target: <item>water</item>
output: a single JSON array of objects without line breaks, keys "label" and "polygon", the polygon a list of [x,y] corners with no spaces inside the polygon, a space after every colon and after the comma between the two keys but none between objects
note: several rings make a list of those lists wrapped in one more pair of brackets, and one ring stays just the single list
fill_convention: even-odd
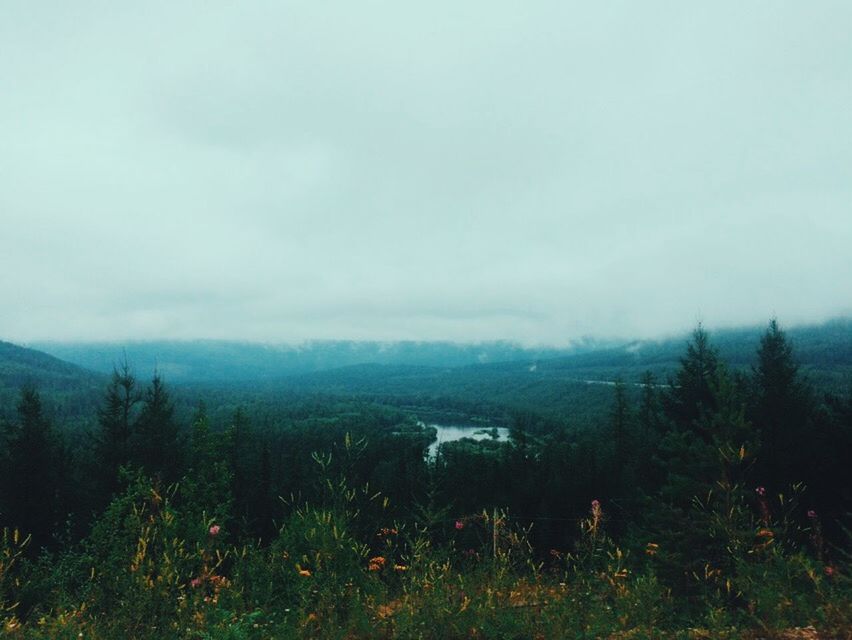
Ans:
[{"label": "water", "polygon": [[[434,427],[437,431],[437,439],[429,446],[428,453],[428,458],[434,458],[437,453],[438,446],[443,443],[459,440],[463,438],[471,438],[475,440],[482,440],[491,439],[491,427],[430,424],[425,426]],[[509,429],[505,427],[496,427],[498,441],[505,441],[508,439]]]}]

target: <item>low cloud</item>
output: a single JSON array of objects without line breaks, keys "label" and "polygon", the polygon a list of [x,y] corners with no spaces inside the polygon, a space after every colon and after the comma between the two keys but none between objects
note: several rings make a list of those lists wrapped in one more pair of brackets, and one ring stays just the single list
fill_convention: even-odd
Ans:
[{"label": "low cloud", "polygon": [[226,338],[281,341],[323,338],[480,340],[505,338],[534,343],[563,343],[582,335],[654,336],[691,327],[699,318],[714,326],[761,322],[773,314],[791,324],[852,312],[852,215],[852,132],[847,111],[852,98],[851,7],[841,2],[802,7],[725,3],[704,7],[625,3],[579,8],[548,1],[511,9],[484,2],[430,4],[419,9],[390,1],[331,8],[321,3],[76,3],[12,1],[0,6],[0,166],[1,278],[0,337],[10,339]]}]

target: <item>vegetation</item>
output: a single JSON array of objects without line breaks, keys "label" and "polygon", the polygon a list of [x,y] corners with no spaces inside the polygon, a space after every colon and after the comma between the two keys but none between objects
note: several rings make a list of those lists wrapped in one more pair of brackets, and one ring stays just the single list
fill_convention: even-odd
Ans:
[{"label": "vegetation", "polygon": [[852,638],[849,460],[852,456],[852,395],[819,389],[804,375],[789,337],[772,321],[749,362],[730,362],[700,326],[670,376],[652,367],[640,377],[628,368],[614,385],[578,385],[596,398],[573,414],[543,402],[535,389],[502,405],[492,388],[486,414],[510,424],[509,441],[465,439],[442,445],[435,460],[426,455],[435,432],[420,421],[422,408],[472,416],[470,390],[431,395],[282,393],[274,397],[249,389],[193,388],[203,401],[190,409],[186,389],[170,390],[159,373],[142,385],[127,364],[113,371],[90,418],[67,428],[60,412],[46,407],[62,393],[24,385],[12,407],[4,407],[0,506],[0,624],[7,636],[27,638],[739,638]]}]

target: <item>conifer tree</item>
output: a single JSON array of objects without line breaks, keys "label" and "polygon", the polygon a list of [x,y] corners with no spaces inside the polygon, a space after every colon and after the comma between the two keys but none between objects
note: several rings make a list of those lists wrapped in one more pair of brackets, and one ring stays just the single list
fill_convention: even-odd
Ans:
[{"label": "conifer tree", "polygon": [[119,468],[130,461],[129,446],[136,403],[140,402],[140,396],[136,387],[136,380],[126,360],[119,369],[114,369],[112,377],[104,396],[102,404],[98,411],[98,419],[99,431],[96,437],[95,448],[96,474],[99,479],[101,498],[107,501],[119,488]]},{"label": "conifer tree", "polygon": [[715,352],[706,341],[706,334],[696,332],[696,344],[691,346],[675,379],[688,386],[673,389],[668,393],[670,418],[679,427],[666,432],[660,440],[656,461],[662,476],[662,482],[656,500],[646,514],[646,526],[650,534],[667,551],[660,556],[662,575],[671,586],[676,586],[687,594],[699,586],[691,577],[706,567],[722,571],[729,578],[734,564],[734,552],[752,532],[743,510],[745,499],[745,474],[750,466],[755,446],[755,433],[745,416],[745,399],[742,387],[715,358]]},{"label": "conifer tree", "polygon": [[680,367],[674,379],[670,381],[670,389],[662,398],[668,416],[676,427],[683,429],[694,428],[703,414],[714,412],[716,401],[714,388],[720,363],[716,349],[711,346],[707,333],[700,324],[693,333],[692,338],[687,347],[687,353],[680,361]]},{"label": "conifer tree", "polygon": [[58,513],[56,473],[57,449],[49,422],[44,415],[40,395],[33,386],[25,386],[21,391],[17,408],[18,420],[10,425],[7,432],[7,448],[8,458],[4,476],[6,480],[3,487],[3,520],[8,524],[18,527],[24,532],[32,535],[35,549],[50,541]]},{"label": "conifer tree", "polygon": [[189,468],[182,484],[185,499],[197,512],[216,517],[220,522],[228,520],[231,516],[232,501],[231,486],[231,476],[228,463],[223,453],[220,439],[211,431],[205,405],[200,403],[193,419],[189,448]]},{"label": "conifer tree", "polygon": [[801,457],[801,450],[799,445],[803,444],[810,430],[811,397],[809,389],[800,376],[798,366],[794,360],[792,346],[779,326],[776,320],[772,319],[760,342],[757,354],[757,362],[752,375],[753,386],[750,416],[761,437],[762,443],[758,458],[758,467],[764,478],[763,483],[779,491],[784,481],[801,480],[801,477],[791,478],[791,474],[802,476],[797,462]]},{"label": "conifer tree", "polygon": [[168,483],[177,480],[179,470],[180,452],[179,433],[178,426],[174,419],[174,406],[159,374],[155,372],[150,386],[146,391],[141,410],[134,424],[133,443],[133,457],[148,474],[163,482]]}]

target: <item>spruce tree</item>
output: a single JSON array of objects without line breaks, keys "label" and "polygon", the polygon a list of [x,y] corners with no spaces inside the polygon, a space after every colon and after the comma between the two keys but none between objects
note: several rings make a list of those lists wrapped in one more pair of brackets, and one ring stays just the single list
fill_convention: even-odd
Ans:
[{"label": "spruce tree", "polygon": [[178,479],[180,457],[179,427],[174,419],[174,406],[159,374],[155,372],[151,384],[145,393],[141,410],[134,424],[133,445],[133,459],[150,475],[160,481],[169,483]]},{"label": "spruce tree", "polygon": [[772,319],[760,342],[757,354],[757,363],[753,370],[752,380],[753,388],[750,415],[752,422],[759,431],[762,442],[758,457],[758,470],[764,476],[763,483],[777,490],[782,490],[785,482],[801,480],[801,448],[809,434],[810,428],[811,401],[810,390],[799,374],[799,368],[794,359],[792,346],[779,326],[776,320]]},{"label": "spruce tree", "polygon": [[711,346],[707,333],[700,324],[692,334],[692,340],[688,343],[686,356],[680,359],[680,367],[673,380],[669,381],[670,389],[663,397],[663,402],[667,415],[675,426],[682,429],[694,429],[703,414],[714,412],[716,402],[714,387],[720,363],[716,349]]},{"label": "spruce tree", "polygon": [[102,404],[98,411],[98,422],[99,430],[95,439],[95,449],[96,475],[100,484],[101,501],[108,501],[119,489],[119,468],[130,461],[129,447],[136,404],[141,400],[136,385],[136,380],[126,360],[120,369],[114,369],[112,377],[104,396]]},{"label": "spruce tree", "polygon": [[3,490],[4,522],[32,535],[35,549],[48,543],[53,532],[58,514],[56,473],[57,449],[50,425],[44,414],[39,393],[33,386],[25,386],[21,391],[17,409],[18,420],[10,425],[6,434],[8,459]]}]

